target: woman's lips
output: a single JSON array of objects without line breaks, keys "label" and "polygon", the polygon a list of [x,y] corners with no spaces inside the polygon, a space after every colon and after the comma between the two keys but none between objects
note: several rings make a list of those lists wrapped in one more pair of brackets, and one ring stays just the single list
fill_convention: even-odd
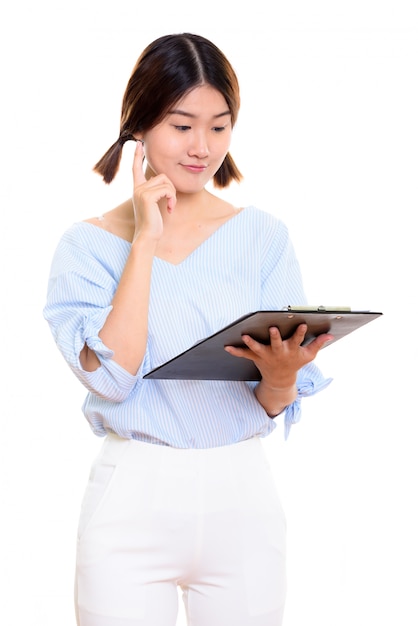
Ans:
[{"label": "woman's lips", "polygon": [[207,167],[206,165],[183,164],[182,164],[182,167],[191,172],[196,173],[200,173],[205,171]]}]

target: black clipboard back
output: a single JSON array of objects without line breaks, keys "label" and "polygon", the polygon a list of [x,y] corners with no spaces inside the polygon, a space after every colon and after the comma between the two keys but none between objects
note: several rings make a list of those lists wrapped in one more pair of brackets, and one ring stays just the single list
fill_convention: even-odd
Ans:
[{"label": "black clipboard back", "polygon": [[325,345],[328,346],[382,315],[380,312],[362,311],[352,311],[347,307],[335,307],[331,308],[319,307],[289,307],[285,310],[275,311],[258,311],[247,314],[210,336],[200,341],[185,351],[144,375],[144,379],[201,380],[260,380],[260,373],[252,361],[232,356],[224,350],[225,345],[244,346],[241,338],[244,333],[263,343],[269,344],[269,327],[274,326],[279,328],[283,339],[290,337],[300,323],[306,323],[308,327],[304,343],[307,344],[320,334],[330,333],[334,338]]}]

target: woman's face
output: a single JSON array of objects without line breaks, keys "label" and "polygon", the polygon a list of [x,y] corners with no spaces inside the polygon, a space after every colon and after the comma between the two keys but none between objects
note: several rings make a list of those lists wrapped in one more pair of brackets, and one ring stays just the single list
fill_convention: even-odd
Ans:
[{"label": "woman's face", "polygon": [[229,149],[232,131],[230,111],[223,95],[212,86],[204,85],[194,89],[182,98],[159,124],[140,136],[144,141],[145,154],[151,175],[163,173],[168,176],[179,193],[195,193],[203,188],[214,175],[221,165]]}]

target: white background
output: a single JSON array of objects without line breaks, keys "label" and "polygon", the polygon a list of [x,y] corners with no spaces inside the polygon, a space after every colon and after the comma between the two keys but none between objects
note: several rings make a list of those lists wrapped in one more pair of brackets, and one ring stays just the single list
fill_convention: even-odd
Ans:
[{"label": "white background", "polygon": [[130,0],[16,1],[1,10],[0,28],[1,64],[1,243],[2,396],[0,431],[0,490],[2,507],[0,535],[0,621],[8,626],[74,626],[72,596],[75,538],[79,507],[91,462],[101,443],[90,431],[80,409],[85,392],[60,357],[42,315],[51,258],[59,237],[74,221],[102,213],[131,194],[131,152],[127,145],[120,174],[109,188],[90,169],[117,137],[121,97],[136,59],[146,44],[162,34],[189,30],[211,38],[226,53],[236,69],[241,85],[243,103],[231,151],[246,180],[224,193],[238,205],[252,203],[281,217],[288,224],[302,267],[307,295],[313,304],[343,304],[382,311],[385,316],[323,351],[317,362],[334,381],[327,391],[305,401],[303,417],[284,444],[281,425],[266,443],[288,518],[289,592],[284,626],[417,626],[418,560],[416,354],[417,257],[414,221],[417,205],[418,98],[417,93],[418,27],[416,2],[401,0],[322,0],[189,3],[183,0],[163,5]]}]

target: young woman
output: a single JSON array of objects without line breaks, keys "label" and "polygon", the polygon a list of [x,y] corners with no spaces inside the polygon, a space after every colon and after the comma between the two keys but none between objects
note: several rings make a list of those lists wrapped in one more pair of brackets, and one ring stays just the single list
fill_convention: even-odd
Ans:
[{"label": "young woman", "polygon": [[58,346],[72,370],[89,391],[82,409],[94,433],[105,438],[102,450],[93,465],[82,506],[78,533],[76,579],[76,613],[79,626],[175,626],[179,585],[183,590],[188,622],[194,626],[280,626],[285,600],[285,519],[260,441],[276,427],[276,416],[283,414],[286,435],[299,418],[301,397],[313,394],[328,384],[312,361],[330,336],[322,335],[307,346],[301,346],[307,328],[302,324],[289,339],[283,341],[277,328],[270,328],[271,345],[264,345],[245,335],[245,348],[225,348],[233,357],[253,360],[260,373],[260,381],[144,380],[144,374],[245,314],[260,309],[272,310],[305,302],[299,268],[285,224],[270,214],[252,206],[237,208],[206,189],[210,180],[219,190],[242,177],[228,150],[240,103],[238,82],[231,64],[214,44],[200,36],[186,33],[160,37],[145,49],[136,64],[124,94],[119,137],[94,168],[110,184],[118,169],[124,142],[136,140],[132,196],[107,213],[73,225],[64,234],[54,255],[44,313]]}]

